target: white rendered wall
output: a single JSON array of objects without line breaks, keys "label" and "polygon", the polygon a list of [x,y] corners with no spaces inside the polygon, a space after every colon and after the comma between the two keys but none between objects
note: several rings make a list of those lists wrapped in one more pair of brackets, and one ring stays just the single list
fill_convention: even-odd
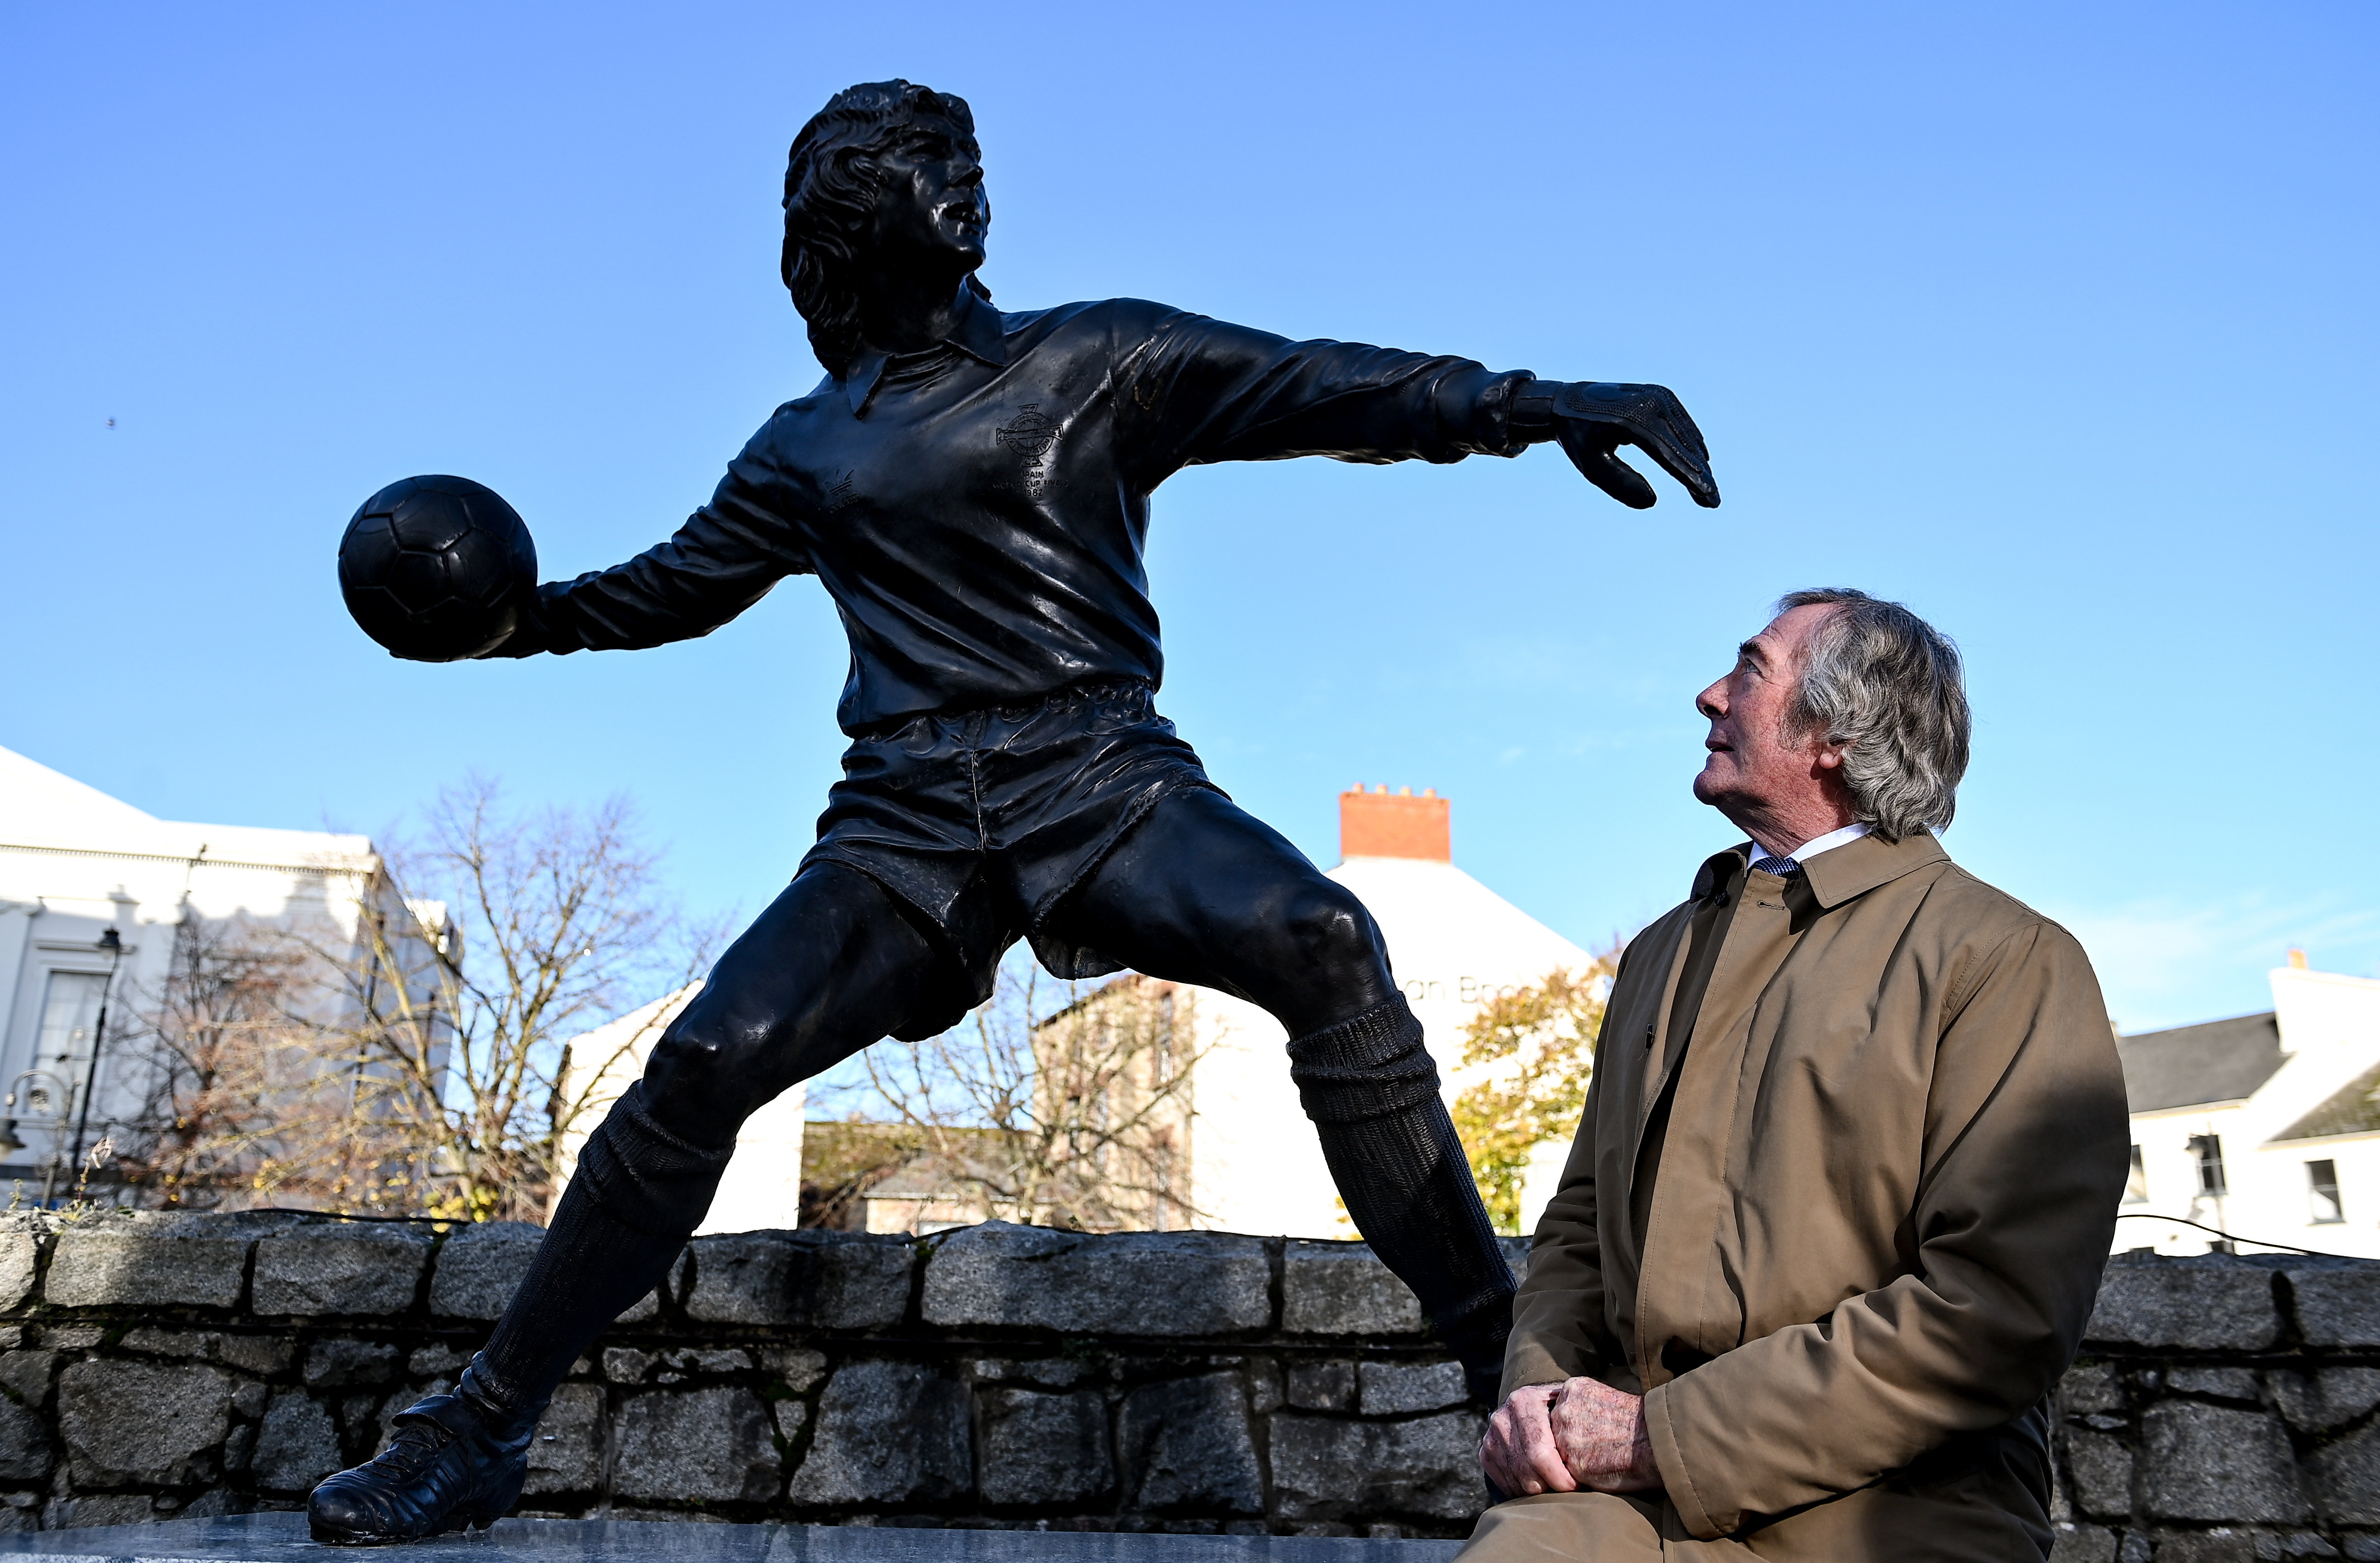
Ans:
[{"label": "white rendered wall", "polygon": [[[1199,1227],[1239,1232],[1315,1237],[1352,1237],[1311,1123],[1305,1118],[1289,1075],[1285,1032],[1268,1014],[1241,1000],[1203,988],[1195,996],[1194,1023],[1201,1055],[1194,1075],[1192,1185]],[[1539,983],[1554,968],[1583,969],[1592,957],[1448,862],[1408,858],[1354,857],[1329,873],[1362,899],[1384,932],[1396,978],[1424,1027],[1426,1042],[1439,1064],[1450,1102],[1464,1082],[1454,1076],[1466,1026],[1482,1003],[1500,993]]]},{"label": "white rendered wall", "polygon": [[[797,1225],[806,1091],[798,1083],[747,1119],[736,1136],[736,1150],[698,1234],[792,1229]],[[698,981],[578,1037],[571,1043],[574,1072],[596,1071],[597,1079],[588,1092],[587,1103],[565,1134],[553,1196],[557,1204],[575,1169],[581,1146],[628,1084],[641,1075],[654,1041],[704,985]],[[565,1080],[565,1094],[579,1089],[576,1079]]]},{"label": "white rendered wall", "polygon": [[1549,1201],[1557,1191],[1573,1143],[1572,1135],[1541,1141],[1532,1150],[1523,1179],[1519,1213],[1521,1232],[1533,1236]]},{"label": "white rendered wall", "polygon": [[[110,974],[108,1034],[99,1062],[84,1148],[140,1107],[151,1077],[152,1055],[126,1033],[129,1022],[153,1001],[168,973],[176,928],[188,912],[210,920],[237,916],[303,930],[322,943],[351,942],[378,862],[364,836],[163,820],[13,752],[0,748],[0,1092],[19,1091],[16,1130],[25,1148],[0,1156],[0,1180],[38,1180],[40,1166],[72,1135],[91,1063],[87,1041],[73,1047],[67,1059],[36,1056],[45,1000],[58,974]],[[54,1078],[71,1099],[67,1122],[29,1111],[26,1072],[37,1070]],[[118,929],[123,952],[113,960],[99,941],[109,926]]]}]

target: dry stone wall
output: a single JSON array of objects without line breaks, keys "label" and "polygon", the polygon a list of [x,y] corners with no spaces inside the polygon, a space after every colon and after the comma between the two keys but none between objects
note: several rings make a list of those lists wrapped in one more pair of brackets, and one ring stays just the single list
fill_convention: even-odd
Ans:
[{"label": "dry stone wall", "polygon": [[[1456,1368],[1424,1334],[1415,1300],[1361,1245],[1191,1233],[1095,1237],[991,1223],[919,1240],[809,1230],[708,1237],[573,1369],[534,1445],[524,1510],[552,1515],[1460,1536],[1485,1500],[1472,1457],[1480,1427]],[[504,1225],[456,1229],[280,1217],[109,1216],[79,1221],[0,1217],[0,1528],[29,1529],[298,1506],[315,1479],[371,1454],[404,1405],[450,1385],[536,1252],[537,1229]],[[2111,1265],[2084,1353],[2058,1395],[2058,1559],[2102,1563],[2380,1556],[2380,1266],[2327,1260],[2138,1257]]]}]

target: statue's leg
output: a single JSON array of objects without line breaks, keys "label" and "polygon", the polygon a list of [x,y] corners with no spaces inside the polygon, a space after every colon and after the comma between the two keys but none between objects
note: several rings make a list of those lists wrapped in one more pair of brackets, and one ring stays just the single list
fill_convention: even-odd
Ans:
[{"label": "statue's leg", "polygon": [[1463,1362],[1477,1397],[1492,1398],[1510,1327],[1513,1283],[1469,1170],[1416,1020],[1391,979],[1380,932],[1357,897],[1322,874],[1282,837],[1214,791],[1180,790],[1158,803],[1048,920],[1063,938],[1153,976],[1218,987],[1265,1008],[1289,1030],[1292,1072],[1350,1216],[1376,1253],[1415,1293],[1427,1315]]},{"label": "statue's leg", "polygon": [[479,1374],[492,1402],[534,1419],[566,1369],[601,1329],[659,1284],[709,1207],[745,1119],[784,1090],[907,1024],[921,995],[933,988],[934,951],[872,879],[839,863],[808,866],[724,953],[700,992],[655,1042],[645,1072],[587,1141],[537,1258],[479,1361]]},{"label": "statue's leg", "polygon": [[527,1444],[557,1383],[604,1327],[662,1281],[708,1208],[745,1118],[792,1084],[952,1003],[948,964],[886,891],[856,869],[829,861],[809,865],[720,959],[703,988],[655,1043],[646,1071],[589,1137],[537,1255],[492,1335],[452,1395],[432,1397],[400,1418],[396,1447],[370,1464],[332,1477],[317,1488],[310,1510],[318,1540],[402,1540],[500,1517],[516,1497]]}]

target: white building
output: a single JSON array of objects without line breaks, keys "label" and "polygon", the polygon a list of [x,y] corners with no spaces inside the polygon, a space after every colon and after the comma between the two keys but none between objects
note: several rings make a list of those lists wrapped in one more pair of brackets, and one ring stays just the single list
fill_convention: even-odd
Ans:
[{"label": "white building", "polygon": [[353,941],[363,907],[382,882],[373,844],[364,836],[164,820],[6,749],[0,749],[0,1086],[5,1086],[5,1133],[0,1133],[0,1182],[17,1179],[27,1200],[38,1199],[50,1173],[112,1133],[139,1130],[157,1055],[142,1041],[140,1019],[165,981],[178,928],[189,918],[246,920],[305,931],[319,941]]},{"label": "white building", "polygon": [[2205,1227],[2252,1242],[2380,1258],[2380,980],[2309,970],[2295,951],[2289,966],[2270,973],[2275,1009],[2270,1012],[2119,1038],[2133,1131],[2132,1172],[2113,1244],[2118,1251],[2146,1247],[2175,1254],[2198,1253],[2221,1241]]},{"label": "white building", "polygon": [[[748,1118],[737,1133],[735,1152],[698,1234],[792,1229],[798,1224],[806,1087],[797,1084]],[[584,1142],[631,1082],[641,1076],[654,1042],[704,985],[698,981],[570,1041],[570,1068],[562,1080],[560,1094],[565,1101],[585,1096],[564,1136],[553,1196],[557,1205],[573,1174]]]},{"label": "white building", "polygon": [[[1483,1003],[1501,993],[1537,984],[1555,969],[1584,970],[1593,957],[1512,905],[1451,863],[1450,803],[1427,791],[1420,796],[1359,787],[1341,795],[1342,862],[1328,876],[1354,892],[1369,909],[1385,936],[1395,976],[1421,1023],[1451,1101],[1465,1082],[1456,1076],[1465,1028]],[[1196,1053],[1188,1154],[1190,1194],[1199,1226],[1239,1232],[1331,1237],[1354,1235],[1289,1074],[1285,1032],[1255,1005],[1213,990],[1195,989],[1187,1009]],[[1540,1207],[1546,1193],[1532,1188]]]}]

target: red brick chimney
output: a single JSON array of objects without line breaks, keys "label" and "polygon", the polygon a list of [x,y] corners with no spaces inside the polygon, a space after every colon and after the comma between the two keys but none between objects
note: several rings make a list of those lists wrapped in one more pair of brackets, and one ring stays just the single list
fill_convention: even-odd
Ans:
[{"label": "red brick chimney", "polygon": [[1342,858],[1375,856],[1451,862],[1451,802],[1427,788],[1417,798],[1409,786],[1392,796],[1385,784],[1369,792],[1361,783],[1340,795]]}]

